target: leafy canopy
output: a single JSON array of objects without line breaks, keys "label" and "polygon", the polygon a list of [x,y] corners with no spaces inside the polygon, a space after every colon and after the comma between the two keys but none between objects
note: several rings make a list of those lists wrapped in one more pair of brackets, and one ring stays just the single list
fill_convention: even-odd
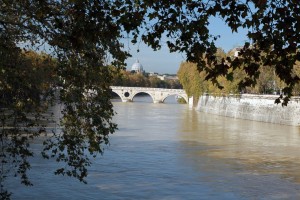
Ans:
[{"label": "leafy canopy", "polygon": [[[233,70],[239,68],[246,72],[246,77],[238,83],[240,90],[248,86],[255,86],[259,73],[259,67],[271,66],[274,70],[276,74],[287,85],[282,91],[287,95],[283,100],[283,104],[286,105],[292,92],[293,88],[300,78],[293,73],[294,64],[300,59],[299,45],[300,43],[299,33],[300,27],[300,20],[299,11],[300,5],[299,1],[293,0],[271,1],[273,0],[255,0],[233,1],[226,0],[186,1],[135,1],[136,5],[134,15],[139,17],[136,19],[145,19],[142,24],[145,30],[141,35],[141,39],[155,49],[160,48],[162,43],[161,39],[165,35],[168,37],[167,44],[171,51],[183,52],[186,53],[187,61],[192,62],[197,64],[199,71],[206,71],[208,74],[205,79],[210,80],[221,88],[223,86],[216,80],[220,76],[229,77],[228,74]],[[239,53],[239,57],[232,59],[229,57],[219,62],[215,55],[217,51],[214,42],[219,37],[210,34],[208,27],[210,16],[222,18],[234,33],[240,28],[244,28],[248,30],[248,38],[250,42],[246,42]],[[137,28],[133,34],[133,43],[140,34]],[[206,55],[203,59],[202,55]]]},{"label": "leafy canopy", "polygon": [[[35,131],[39,124],[39,120],[54,96],[54,92],[58,92],[60,102],[63,106],[61,124],[62,132],[56,133],[46,141],[43,156],[67,163],[66,168],[57,169],[56,173],[73,176],[83,181],[87,174],[87,168],[90,164],[89,154],[95,155],[103,150],[100,144],[107,143],[109,134],[115,132],[116,126],[112,121],[113,112],[109,88],[112,78],[111,70],[107,65],[121,66],[129,55],[124,49],[121,38],[130,38],[131,43],[144,42],[156,50],[163,44],[162,37],[167,36],[166,42],[171,52],[186,52],[187,61],[196,63],[199,71],[205,71],[209,79],[221,87],[217,80],[218,76],[231,77],[226,75],[238,68],[246,72],[245,78],[238,83],[240,88],[256,84],[260,67],[271,66],[280,79],[286,83],[284,105],[289,100],[293,86],[299,81],[299,77],[292,72],[295,62],[300,60],[299,43],[300,43],[299,0],[243,0],[239,1],[221,0],[205,0],[201,1],[191,0],[175,1],[163,0],[159,1],[145,0],[43,0],[2,0],[0,4],[0,85],[1,103],[0,107],[1,127],[0,140],[1,144],[0,153],[2,169],[0,173],[1,199],[10,196],[2,184],[11,173],[19,174],[23,183],[30,184],[25,172],[31,167],[27,157],[33,156],[29,145],[31,137],[39,136],[41,132]],[[241,28],[247,28],[250,42],[245,44],[238,57],[233,59],[229,58],[217,60],[215,54],[217,49],[213,43],[219,37],[210,34],[208,27],[211,16],[220,17],[234,32]],[[51,56],[43,61],[51,70],[42,72],[34,66],[35,61],[26,58],[27,49],[44,50]],[[42,73],[52,74],[50,79],[39,78]],[[15,169],[9,168],[10,162],[14,163]],[[37,69],[39,73],[28,73]]]}]

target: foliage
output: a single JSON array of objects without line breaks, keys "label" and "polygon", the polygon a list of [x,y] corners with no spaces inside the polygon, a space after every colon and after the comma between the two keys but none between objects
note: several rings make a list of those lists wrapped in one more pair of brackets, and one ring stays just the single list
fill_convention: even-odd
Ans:
[{"label": "foliage", "polygon": [[138,87],[142,87],[161,88],[179,89],[183,87],[182,86],[176,78],[175,80],[171,79],[162,80],[156,76],[150,76],[146,74],[146,76],[142,74],[137,73],[133,73],[123,70],[122,69],[119,73],[115,73],[114,75],[113,82],[112,84],[116,86]]},{"label": "foliage", "polygon": [[[300,63],[298,60],[294,66],[293,70],[293,74],[296,76],[299,76],[300,78]],[[295,84],[295,86],[293,90],[293,95],[298,96],[300,95],[300,83],[296,83],[298,84]],[[281,80],[280,85],[281,83],[280,88],[285,88],[283,87],[284,83],[283,84]],[[277,79],[279,79],[278,77]]]},{"label": "foliage", "polygon": [[[0,181],[1,187],[0,194],[1,198],[9,197],[10,194],[4,188],[3,182],[7,176],[14,175],[20,175],[21,182],[26,185],[32,185],[27,176],[27,170],[31,167],[27,159],[34,155],[29,147],[29,142],[38,135],[38,130],[32,131],[34,127],[42,128],[41,120],[43,111],[44,113],[52,99],[53,93],[52,87],[56,82],[55,74],[56,62],[50,57],[44,54],[37,54],[33,52],[22,52],[17,47],[12,44],[7,44],[8,41],[3,41],[0,50],[1,57],[0,72],[0,117],[1,121],[0,144],[0,154],[1,162]],[[16,168],[11,168],[11,166],[16,166]]]},{"label": "foliage", "polygon": [[[89,153],[93,156],[103,152],[101,144],[108,143],[109,133],[115,132],[116,126],[111,120],[114,113],[110,99],[110,85],[112,77],[111,71],[105,65],[108,54],[116,61],[115,65],[122,64],[128,53],[122,51],[120,41],[120,32],[115,23],[108,2],[86,1],[58,1],[54,0],[40,1],[31,0],[17,1],[9,1],[3,0],[0,5],[0,37],[1,73],[0,92],[2,96],[1,101],[1,131],[0,135],[1,149],[1,168],[0,175],[1,189],[0,193],[1,199],[8,198],[10,193],[6,191],[4,183],[6,178],[15,175],[20,175],[22,184],[31,185],[26,172],[31,167],[27,157],[33,156],[30,146],[30,140],[41,134],[41,127],[38,123],[51,101],[48,97],[48,90],[56,89],[59,94],[59,101],[63,106],[61,124],[63,128],[61,132],[54,132],[52,137],[44,142],[44,150],[42,155],[46,158],[53,158],[57,161],[66,163],[66,167],[56,170],[56,174],[64,174],[75,177],[82,181],[87,174],[87,168],[90,164]],[[56,66],[54,74],[59,82],[55,82],[47,72],[50,81],[39,76],[45,68],[39,64],[39,69],[35,68],[34,60],[24,58],[21,47],[25,49],[42,47],[56,59]]]},{"label": "foliage", "polygon": [[187,63],[181,63],[180,67],[177,74],[180,82],[182,85],[188,96],[189,97],[194,97],[195,101],[196,102],[198,98],[199,97],[204,93],[202,92],[206,92],[208,88],[205,79],[205,73],[203,72],[199,73],[197,69],[197,65],[196,64],[185,62]]},{"label": "foliage", "polygon": [[178,103],[181,104],[187,104],[187,103],[184,98],[179,97],[177,100]]},{"label": "foliage", "polygon": [[[0,54],[1,80],[0,84],[1,104],[1,158],[10,157],[15,161],[16,170],[25,184],[30,184],[25,172],[31,167],[27,159],[32,153],[28,147],[30,137],[38,136],[39,132],[31,130],[30,127],[39,127],[32,118],[40,119],[40,113],[44,112],[51,101],[51,89],[58,88],[59,98],[63,106],[61,124],[63,128],[62,133],[56,133],[45,144],[44,158],[53,157],[68,164],[66,168],[58,169],[56,173],[69,175],[84,181],[90,161],[86,151],[93,155],[102,152],[101,143],[108,143],[109,134],[115,132],[116,126],[112,121],[113,113],[109,87],[113,79],[112,71],[108,63],[118,67],[122,66],[129,55],[123,48],[122,38],[130,38],[132,43],[144,42],[155,50],[160,48],[164,41],[172,52],[184,52],[188,62],[195,63],[199,72],[221,89],[223,79],[232,80],[237,77],[241,78],[233,85],[240,91],[256,84],[264,67],[270,67],[284,85],[283,91],[287,96],[276,101],[286,105],[299,78],[298,71],[294,68],[296,61],[300,61],[299,42],[300,44],[299,2],[295,0],[284,0],[280,1],[260,0],[230,1],[226,0],[200,1],[189,0],[181,1],[170,1],[116,0],[112,1],[70,0],[61,1],[53,0],[3,0],[0,5]],[[228,57],[220,59],[215,55],[217,50],[214,44],[218,37],[210,34],[208,27],[210,17],[220,17],[234,32],[241,28],[247,28],[249,41],[242,48],[238,57]],[[28,65],[23,53],[27,49],[40,47],[55,58],[54,79],[37,79],[33,76],[39,76],[35,71],[33,61]],[[3,185],[6,172],[1,170],[1,198],[5,198],[8,194]],[[188,88],[189,95],[200,92],[194,88]],[[236,70],[244,75],[235,77],[232,73]],[[5,159],[1,164],[6,165]],[[38,73],[44,73],[38,69]]]},{"label": "foliage", "polygon": [[[222,86],[222,90],[218,87],[209,80],[205,80],[206,74],[204,71],[198,73],[197,66],[195,63],[190,63],[186,62],[181,64],[178,73],[178,77],[184,88],[187,92],[189,96],[197,97],[201,95],[206,92],[216,95],[236,94],[243,93],[268,94],[278,94],[282,95],[282,90],[286,85],[276,74],[273,68],[269,66],[260,66],[258,70],[259,70],[259,76],[256,83],[255,87],[247,87],[244,89],[239,88],[239,82],[244,79],[247,75],[245,71],[239,68],[233,70],[232,68],[228,70],[228,74],[226,76],[219,76],[217,79],[219,85]],[[216,54],[218,60],[223,57],[234,57],[234,51],[229,51],[227,54],[220,50],[217,51],[223,53],[219,54]],[[293,75],[300,75],[300,70],[299,65],[296,64],[293,69]],[[296,84],[292,92],[295,96],[299,94],[299,84]]]},{"label": "foliage", "polygon": [[[275,1],[269,0],[257,0],[235,1],[222,0],[206,1],[138,1],[131,4],[126,1],[118,1],[123,3],[131,9],[136,19],[133,24],[126,29],[129,33],[134,26],[133,38],[132,42],[137,42],[137,38],[141,35],[142,40],[155,49],[159,49],[162,44],[162,36],[167,35],[166,42],[171,52],[185,52],[187,57],[187,61],[196,63],[200,71],[204,70],[208,73],[206,79],[211,81],[220,88],[223,88],[218,81],[218,76],[231,77],[226,75],[238,68],[246,72],[244,79],[238,82],[239,91],[249,86],[255,86],[260,73],[258,69],[265,66],[269,66],[273,68],[276,74],[287,86],[282,90],[286,95],[281,104],[286,105],[292,93],[292,89],[299,81],[299,77],[293,73],[293,67],[296,62],[300,60],[300,55],[299,48],[300,38],[298,37],[300,28],[299,23],[299,12],[300,5],[298,1],[292,0]],[[210,34],[208,27],[210,17],[220,17],[234,33],[240,28],[245,28],[249,31],[247,35],[251,43],[247,41],[239,53],[239,57],[232,59],[228,57],[219,64],[215,54],[217,50],[213,42],[219,37]],[[120,21],[122,24],[128,16],[125,15]],[[141,34],[140,27],[142,27],[146,30]],[[201,55],[205,55],[204,59]],[[279,98],[276,102],[280,102]]]}]

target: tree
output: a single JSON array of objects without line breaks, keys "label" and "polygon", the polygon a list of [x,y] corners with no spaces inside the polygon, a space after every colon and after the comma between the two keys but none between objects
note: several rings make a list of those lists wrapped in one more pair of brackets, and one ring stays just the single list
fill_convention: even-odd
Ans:
[{"label": "tree", "polygon": [[169,88],[172,89],[182,89],[182,85],[180,83],[178,79],[174,79],[176,80],[166,80],[167,82],[170,86]]},{"label": "tree", "polygon": [[[92,0],[67,0],[63,1],[51,0],[40,1],[36,0],[3,0],[0,5],[0,62],[1,72],[0,92],[2,96],[0,113],[2,126],[0,138],[2,166],[8,166],[6,158],[10,157],[17,160],[17,172],[25,184],[31,184],[25,174],[30,165],[26,158],[33,155],[29,147],[29,138],[40,135],[30,127],[40,127],[35,123],[31,123],[32,116],[39,118],[40,114],[45,108],[39,109],[51,99],[48,90],[56,88],[59,92],[61,102],[64,106],[61,124],[63,128],[62,133],[57,133],[45,143],[44,158],[54,157],[58,161],[66,162],[68,167],[56,170],[56,174],[64,174],[75,177],[82,181],[87,174],[87,167],[91,163],[86,151],[93,155],[103,152],[101,144],[108,143],[109,134],[114,132],[117,126],[111,121],[114,114],[110,100],[110,86],[113,75],[109,64],[121,68],[129,54],[125,51],[121,42],[121,38],[131,38],[132,43],[143,41],[155,50],[161,48],[163,35],[167,37],[166,42],[171,52],[186,52],[187,61],[195,63],[199,71],[205,73],[206,78],[221,88],[218,77],[232,78],[232,72],[238,69],[245,72],[245,77],[237,83],[239,90],[256,84],[260,67],[269,66],[273,68],[276,75],[287,85],[282,91],[287,95],[283,100],[283,105],[287,104],[295,84],[299,82],[299,76],[293,72],[295,63],[300,60],[299,45],[300,41],[299,4],[298,0],[284,0],[280,1],[262,0],[231,1],[225,0],[201,1],[188,0],[182,1],[164,1]],[[248,34],[249,42],[245,43],[238,57],[232,59],[229,57],[218,60],[215,54],[217,50],[213,42],[219,37],[211,35],[208,28],[209,20],[213,16],[220,17],[234,31],[241,27],[249,30]],[[42,84],[52,86],[44,88],[38,82],[30,83],[31,74],[24,73],[22,48],[33,49],[44,48],[56,61],[55,75],[58,82]],[[6,171],[0,173],[1,199],[9,196],[3,185]]]},{"label": "tree", "polygon": [[[0,193],[1,199],[9,198],[10,194],[5,188],[5,178],[20,174],[21,182],[27,185],[32,185],[25,172],[31,167],[27,157],[33,156],[30,146],[30,140],[40,135],[41,131],[35,131],[35,127],[41,127],[37,122],[41,119],[41,113],[47,109],[42,106],[51,102],[51,96],[47,96],[48,91],[41,87],[47,82],[41,79],[42,83],[34,82],[30,72],[34,70],[34,65],[25,68],[21,46],[25,49],[43,47],[56,59],[57,63],[55,73],[59,81],[50,84],[52,89],[57,89],[60,94],[60,101],[64,106],[62,112],[63,116],[61,120],[62,132],[57,132],[44,143],[43,157],[48,158],[55,158],[56,161],[65,162],[67,167],[56,170],[55,174],[64,174],[75,177],[82,181],[87,174],[87,168],[90,164],[89,153],[93,156],[103,152],[101,144],[108,143],[109,134],[114,132],[116,126],[111,120],[114,113],[110,99],[110,83],[112,75],[106,64],[106,59],[108,55],[112,56],[115,66],[121,65],[128,54],[121,49],[120,41],[120,30],[116,25],[109,2],[73,1],[58,1],[54,0],[42,1],[29,0],[19,1],[4,1],[0,5],[0,31],[1,79],[0,88],[2,97],[1,102],[1,131],[0,135],[1,149]],[[16,170],[9,167],[15,166]]]},{"label": "tree", "polygon": [[181,63],[180,67],[177,74],[180,82],[189,97],[194,97],[196,103],[198,99],[203,93],[208,91],[208,84],[206,80],[205,82],[205,72],[201,72],[201,74],[197,69],[197,65],[194,63],[184,62],[186,63]]},{"label": "tree", "polygon": [[[0,183],[1,184],[0,195],[1,199],[5,199],[9,196],[8,192],[4,190],[4,184],[5,177],[16,174],[20,175],[22,183],[26,185],[31,185],[26,173],[31,164],[26,159],[33,155],[28,145],[31,139],[38,135],[39,130],[33,131],[34,126],[42,130],[45,121],[43,120],[42,113],[44,113],[51,102],[53,91],[52,86],[56,84],[57,80],[55,75],[56,65],[56,61],[44,54],[38,54],[30,51],[28,52],[20,51],[12,43],[8,44],[4,41],[4,46],[0,47],[1,60],[0,69],[0,117],[1,121],[0,144],[0,156],[1,160]],[[16,165],[16,169],[10,167]]]},{"label": "tree", "polygon": [[[293,71],[294,74],[300,77],[300,63],[298,60],[295,65]],[[293,93],[293,95],[298,96],[300,95],[300,83],[297,83],[294,88]],[[278,84],[279,89],[284,88],[281,86],[282,84],[281,82],[281,85]]]},{"label": "tree", "polygon": [[112,84],[115,86],[136,87],[143,87],[162,88],[166,88],[177,89],[182,88],[182,87],[178,80],[166,79],[168,80],[162,80],[156,76],[150,76],[138,73],[133,73],[123,70],[119,71],[119,72],[114,69],[112,69],[114,72]]},{"label": "tree", "polygon": [[[185,52],[189,62],[196,63],[200,71],[205,70],[208,74],[206,79],[211,81],[219,87],[222,88],[218,81],[219,76],[231,77],[226,75],[231,73],[230,69],[234,70],[239,68],[246,72],[246,77],[237,84],[240,91],[248,86],[255,86],[259,75],[259,67],[270,66],[274,69],[276,74],[287,86],[282,90],[286,95],[281,104],[286,105],[292,94],[292,90],[295,84],[299,82],[299,77],[292,72],[295,64],[300,58],[299,46],[300,38],[298,37],[300,28],[299,23],[299,2],[295,0],[285,0],[281,1],[263,0],[230,1],[226,0],[200,1],[191,1],[135,1],[135,5],[131,5],[134,15],[137,19],[134,24],[137,27],[133,33],[133,42],[136,42],[140,32],[140,24],[144,22],[145,31],[141,36],[142,40],[155,49],[159,49],[162,43],[161,41],[163,34],[169,38],[166,42],[171,52]],[[237,32],[238,28],[244,28],[248,29],[248,37],[250,42],[246,42],[240,52],[239,57],[223,59],[219,64],[215,54],[217,50],[213,42],[219,37],[211,35],[208,28],[209,20],[212,16],[222,18],[233,32]],[[281,102],[278,98],[277,103]],[[201,57],[205,54],[205,58]]]}]

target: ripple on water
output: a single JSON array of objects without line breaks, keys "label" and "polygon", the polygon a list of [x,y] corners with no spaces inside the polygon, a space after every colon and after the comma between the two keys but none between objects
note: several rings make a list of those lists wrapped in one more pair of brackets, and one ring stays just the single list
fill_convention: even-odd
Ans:
[{"label": "ripple on water", "polygon": [[[185,105],[175,105],[140,103],[114,103],[114,107],[119,114],[114,118],[119,125],[120,129],[110,137],[110,146],[106,146],[104,155],[95,159],[93,165],[89,168],[88,185],[82,184],[70,178],[52,175],[53,170],[57,165],[52,162],[38,158],[34,158],[30,176],[34,181],[35,187],[24,188],[17,183],[18,179],[10,179],[8,185],[14,193],[14,199],[96,199],[198,199],[300,199],[299,163],[300,157],[300,137],[299,130],[293,127],[273,125],[263,123],[232,119],[201,113],[191,110]],[[38,150],[41,144],[37,143],[32,146]]]}]

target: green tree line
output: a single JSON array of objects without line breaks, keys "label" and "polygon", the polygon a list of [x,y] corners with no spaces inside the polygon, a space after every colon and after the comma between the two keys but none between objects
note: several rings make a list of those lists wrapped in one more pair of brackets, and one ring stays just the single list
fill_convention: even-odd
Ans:
[{"label": "green tree line", "polygon": [[115,86],[137,87],[142,87],[159,88],[180,89],[182,89],[182,85],[180,83],[178,79],[170,79],[162,80],[156,76],[149,76],[149,74],[135,73],[134,73],[124,70],[117,72],[116,67],[115,69],[116,73],[112,83]]},{"label": "green tree line", "polygon": [[[180,82],[183,86],[184,90],[187,92],[188,96],[192,96],[197,99],[204,93],[209,93],[215,95],[238,94],[242,93],[261,94],[275,94],[279,95],[283,93],[283,89],[287,86],[285,82],[281,80],[279,76],[275,72],[273,67],[269,66],[259,66],[257,73],[258,77],[254,86],[250,87],[241,88],[239,84],[241,81],[246,79],[247,75],[246,71],[239,68],[234,69],[229,69],[226,76],[221,76],[217,77],[217,84],[207,79],[208,73],[204,71],[199,70],[197,64],[189,62],[185,62],[181,64],[177,73]],[[216,59],[220,61],[223,59],[229,58],[234,59],[234,51],[230,51],[226,53],[221,49],[219,48],[216,54]],[[298,61],[293,67],[292,72],[294,76],[300,76],[300,66]],[[300,93],[300,84],[298,83],[293,87],[292,94],[297,97]]]}]

